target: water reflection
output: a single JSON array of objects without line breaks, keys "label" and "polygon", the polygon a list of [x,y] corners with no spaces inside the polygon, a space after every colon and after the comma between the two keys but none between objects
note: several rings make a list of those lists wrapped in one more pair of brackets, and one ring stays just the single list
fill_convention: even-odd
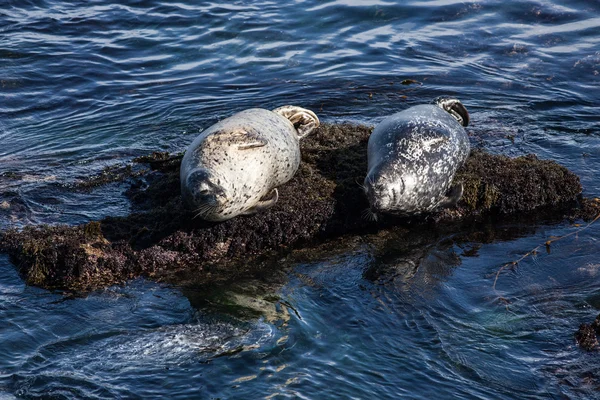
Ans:
[{"label": "water reflection", "polygon": [[[324,122],[349,121],[372,124],[387,115],[442,94],[458,95],[474,117],[469,131],[473,142],[491,151],[515,156],[530,153],[559,162],[581,175],[586,196],[596,196],[600,140],[596,129],[600,59],[597,49],[599,4],[578,0],[563,4],[522,1],[469,2],[448,0],[422,2],[356,1],[299,2],[241,1],[229,4],[147,1],[124,5],[99,0],[91,4],[6,0],[1,11],[3,39],[0,50],[3,69],[0,138],[0,229],[34,223],[77,223],[130,211],[121,185],[108,186],[97,192],[69,192],[65,186],[110,166],[154,150],[179,151],[186,147],[201,129],[242,109],[296,103],[315,110]],[[597,228],[555,244],[551,253],[529,258],[501,275],[495,290],[491,286],[498,269],[554,235],[569,233],[573,227],[544,220],[497,223],[440,231],[345,238],[290,255],[280,263],[291,272],[283,278],[258,280],[247,287],[176,288],[140,281],[75,299],[25,286],[7,257],[0,257],[0,356],[0,391],[31,398],[199,397],[242,398],[281,397],[300,398],[424,398],[441,397],[496,398],[597,397],[599,373],[595,354],[581,354],[571,336],[578,325],[598,315]]]}]

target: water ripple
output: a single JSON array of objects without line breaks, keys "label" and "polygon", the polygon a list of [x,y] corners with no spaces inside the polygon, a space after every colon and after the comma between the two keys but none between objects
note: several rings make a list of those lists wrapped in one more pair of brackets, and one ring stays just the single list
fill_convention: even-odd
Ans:
[{"label": "water ripple", "polygon": [[[296,103],[315,110],[323,121],[379,122],[386,115],[446,93],[460,97],[473,117],[469,131],[473,142],[494,152],[512,155],[533,154],[558,161],[581,175],[585,195],[597,196],[600,149],[597,106],[600,102],[599,4],[591,1],[410,1],[306,0],[284,3],[266,0],[242,0],[229,3],[149,0],[117,4],[103,0],[85,3],[44,0],[5,0],[0,15],[0,93],[0,203],[11,206],[0,214],[0,228],[41,223],[75,223],[128,212],[129,206],[118,184],[87,194],[67,191],[71,182],[153,150],[181,151],[201,129],[242,109]],[[15,267],[1,257],[0,309],[2,341],[12,345],[0,348],[0,389],[22,397],[105,398],[142,396],[184,398],[202,393],[205,397],[256,398],[270,395],[294,398],[430,398],[444,393],[467,398],[530,398],[593,395],[599,371],[572,344],[572,327],[597,315],[597,244],[590,234],[563,245],[562,251],[522,263],[520,268],[502,276],[495,293],[488,278],[511,256],[524,253],[547,236],[530,231],[514,241],[482,245],[477,258],[459,257],[453,245],[439,244],[398,252],[406,244],[397,242],[384,257],[370,246],[297,266],[279,307],[290,307],[291,320],[273,325],[261,322],[203,321],[181,296],[156,286],[108,291],[82,299],[60,302],[61,295],[24,287]],[[371,270],[392,272],[392,276],[366,279]]]}]

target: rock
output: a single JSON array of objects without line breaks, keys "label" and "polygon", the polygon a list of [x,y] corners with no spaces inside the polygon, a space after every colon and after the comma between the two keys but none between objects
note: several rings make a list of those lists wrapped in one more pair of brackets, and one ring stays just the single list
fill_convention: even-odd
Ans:
[{"label": "rock", "polygon": [[181,283],[193,280],[197,284],[212,284],[256,276],[280,267],[276,261],[282,253],[344,235],[358,235],[375,232],[395,226],[407,225],[407,236],[414,227],[446,226],[446,231],[459,221],[509,214],[549,212],[571,218],[596,216],[600,210],[598,203],[580,198],[581,186],[578,176],[553,161],[540,160],[534,156],[510,158],[475,150],[454,179],[464,181],[465,193],[457,207],[432,215],[410,220],[387,216],[375,222],[363,218],[362,214],[368,205],[359,183],[363,181],[367,168],[366,146],[372,128],[355,125],[325,125],[302,142],[302,163],[294,178],[279,189],[279,202],[269,210],[249,217],[238,217],[222,223],[211,223],[198,220],[182,208],[179,192],[179,163],[181,156],[158,153],[136,160],[150,166],[150,171],[143,174],[143,184],[133,182],[127,192],[135,212],[125,217],[110,217],[81,226],[43,226],[7,231],[0,238],[0,250],[7,251],[27,282],[41,287],[80,291],[103,287],[140,276],[161,281]]}]

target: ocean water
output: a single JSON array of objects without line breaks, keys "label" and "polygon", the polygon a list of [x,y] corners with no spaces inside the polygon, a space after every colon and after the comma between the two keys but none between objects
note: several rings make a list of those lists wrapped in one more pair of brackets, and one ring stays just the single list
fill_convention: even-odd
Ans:
[{"label": "ocean water", "polygon": [[[2,0],[0,20],[0,229],[46,223],[76,224],[110,215],[126,215],[130,207],[119,184],[88,192],[71,190],[74,182],[153,150],[182,151],[204,127],[245,108],[296,104],[314,110],[324,122],[376,123],[389,114],[443,95],[460,97],[472,116],[469,131],[473,145],[511,156],[533,153],[559,162],[580,175],[586,197],[600,196],[596,171],[600,170],[600,4],[596,1],[325,1],[313,0],[285,2],[243,0],[224,3],[184,0],[176,2],[133,0],[118,5],[108,1]],[[300,253],[281,259],[283,275],[274,282],[247,282],[211,293],[139,280],[75,298],[25,285],[6,256],[0,256],[0,398],[31,398],[382,399],[479,398],[483,399],[600,398],[600,353],[584,353],[574,342],[574,331],[600,313],[600,228],[595,225],[554,243],[550,252],[543,251],[496,277],[499,269],[552,237],[566,235],[581,228],[564,221],[530,223],[508,220],[472,229],[484,233],[465,238],[441,237],[436,244],[400,243],[392,233],[336,243],[309,254]]]}]

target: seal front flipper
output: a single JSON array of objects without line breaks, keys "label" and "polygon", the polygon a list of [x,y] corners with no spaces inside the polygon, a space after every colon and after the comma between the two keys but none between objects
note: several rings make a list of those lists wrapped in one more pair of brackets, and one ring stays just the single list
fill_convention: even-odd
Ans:
[{"label": "seal front flipper", "polygon": [[461,198],[463,194],[464,188],[462,183],[458,183],[451,187],[444,198],[439,202],[437,207],[440,209],[454,207],[458,202]]},{"label": "seal front flipper", "polygon": [[273,206],[278,200],[278,191],[276,188],[272,190],[255,205],[241,214],[242,215],[251,215],[256,213],[260,211],[263,211]]},{"label": "seal front flipper", "polygon": [[243,129],[238,129],[231,133],[228,137],[228,141],[233,144],[236,144],[239,150],[244,150],[266,146],[268,142],[255,133],[247,131]]}]

